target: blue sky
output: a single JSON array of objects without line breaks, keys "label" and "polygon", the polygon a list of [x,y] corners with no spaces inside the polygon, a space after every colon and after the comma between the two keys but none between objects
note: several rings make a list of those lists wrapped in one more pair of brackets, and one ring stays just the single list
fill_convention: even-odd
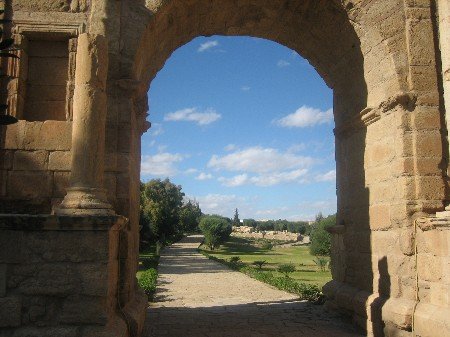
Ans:
[{"label": "blue sky", "polygon": [[249,37],[231,37],[213,36],[196,38],[173,53],[151,84],[149,98],[151,128],[142,138],[141,178],[144,182],[154,178],[169,178],[173,183],[181,185],[186,196],[199,202],[202,211],[232,217],[237,207],[241,218],[306,220],[311,219],[319,212],[330,214],[336,211],[334,144],[332,108],[332,92],[309,63],[290,49],[271,41]]}]

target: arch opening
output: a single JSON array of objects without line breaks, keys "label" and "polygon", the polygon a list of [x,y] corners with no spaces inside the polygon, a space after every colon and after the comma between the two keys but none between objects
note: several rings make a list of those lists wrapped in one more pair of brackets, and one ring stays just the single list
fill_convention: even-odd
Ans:
[{"label": "arch opening", "polygon": [[[199,36],[223,35],[228,36],[252,36],[277,42],[295,51],[307,60],[313,66],[329,87],[333,89],[334,97],[333,103],[335,124],[338,130],[353,122],[367,106],[370,101],[375,101],[380,98],[379,91],[373,94],[378,97],[369,97],[367,69],[365,67],[361,40],[348,18],[348,14],[340,4],[328,1],[293,3],[266,2],[262,5],[252,1],[240,2],[239,11],[232,10],[232,4],[217,5],[219,3],[199,1],[194,3],[171,1],[156,9],[139,42],[132,72],[140,86],[138,97],[145,97],[151,82],[171,54],[178,48]],[[348,282],[357,289],[364,289],[368,294],[373,292],[374,273],[371,263],[369,217],[368,211],[369,199],[364,172],[364,155],[365,130],[360,130],[352,137],[336,143],[338,204],[338,215],[337,222],[341,225],[347,222],[358,228],[360,245],[367,251],[361,261],[360,276],[350,282],[345,249],[342,245],[333,252],[333,278],[337,283]],[[345,240],[341,232],[333,238],[334,242]],[[357,202],[349,197],[352,189],[357,196]],[[358,217],[357,221],[351,223],[348,219]]]},{"label": "arch opening", "polygon": [[[244,218],[264,219],[275,189],[291,205],[305,203],[302,213],[291,211],[272,215],[271,219],[314,220],[315,215],[320,212],[328,214],[335,213],[335,177],[333,122],[332,106],[333,102],[332,92],[313,68],[295,52],[290,49],[266,40],[252,38],[214,36],[210,38],[199,38],[177,50],[153,82],[149,95],[150,117],[153,127],[142,139],[142,154],[141,175],[144,179],[174,177],[177,184],[181,184],[188,196],[202,197],[219,194],[236,194],[251,198],[257,198],[259,193],[263,208],[250,211],[241,208]],[[327,193],[317,191],[313,184],[333,182],[326,186]],[[317,207],[306,212],[306,201],[311,205],[322,205],[325,199],[328,208]],[[231,206],[220,215],[231,217],[237,206]],[[205,209],[206,213],[214,214],[219,211],[215,209]],[[298,193],[302,188],[306,190],[300,197]],[[276,204],[279,209],[283,208],[281,204]]]},{"label": "arch opening", "polygon": [[[333,91],[333,101],[336,142],[337,226],[331,230],[333,234],[333,281],[326,286],[325,291],[331,303],[347,310],[345,297],[344,290],[351,296],[363,296],[353,311],[354,319],[366,330],[382,329],[383,322],[375,316],[361,318],[357,312],[364,312],[370,296],[375,293],[382,299],[391,297],[391,289],[382,285],[391,282],[390,275],[379,270],[379,264],[373,257],[382,254],[380,232],[373,232],[373,222],[386,221],[375,214],[399,202],[393,199],[386,203],[378,193],[377,186],[388,181],[399,183],[389,163],[395,150],[390,149],[377,157],[378,145],[380,141],[388,147],[395,144],[395,130],[391,127],[396,122],[387,118],[369,129],[371,123],[378,120],[378,111],[388,102],[392,102],[399,115],[405,111],[403,98],[410,96],[397,93],[405,88],[403,83],[405,70],[400,67],[402,55],[393,55],[390,50],[392,46],[383,42],[387,38],[374,27],[354,23],[360,13],[357,8],[336,1],[274,2],[241,1],[222,3],[211,1],[167,1],[150,6],[152,15],[139,40],[134,45],[136,53],[131,55],[130,72],[138,84],[137,97],[147,101],[147,92],[151,82],[171,54],[178,48],[199,36],[250,36],[270,40],[281,44],[295,51],[310,63]],[[394,16],[403,5],[397,1],[388,12]],[[378,138],[383,131],[386,137]],[[375,311],[381,312],[382,304]],[[372,174],[381,170],[382,174]]]}]

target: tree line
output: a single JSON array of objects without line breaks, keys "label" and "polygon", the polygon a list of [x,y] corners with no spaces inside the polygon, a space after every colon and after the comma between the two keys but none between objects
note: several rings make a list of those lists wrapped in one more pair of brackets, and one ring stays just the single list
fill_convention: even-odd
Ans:
[{"label": "tree line", "polygon": [[205,244],[212,250],[228,239],[232,230],[232,226],[249,226],[261,231],[275,230],[310,235],[311,243],[310,250],[312,255],[329,256],[331,248],[331,236],[326,229],[336,223],[336,214],[324,217],[320,213],[316,216],[316,220],[311,224],[305,221],[272,220],[260,221],[245,218],[241,224],[237,208],[233,219],[217,215],[207,215],[202,213],[198,201],[186,199],[181,186],[171,183],[169,179],[155,179],[140,185],[140,222],[141,246],[158,241],[163,244],[172,243],[187,233],[202,232],[205,238]]},{"label": "tree line", "polygon": [[304,221],[272,220],[259,221],[252,219],[244,219],[242,223],[236,221],[236,216],[233,225],[252,227],[259,231],[283,231],[285,230],[292,233],[299,233],[303,235],[309,235],[311,244],[310,247],[310,251],[312,255],[321,256],[330,256],[331,252],[331,235],[327,230],[327,228],[336,224],[336,214],[330,215],[325,218],[320,212],[316,217],[315,221],[311,223]]},{"label": "tree line", "polygon": [[268,220],[260,221],[252,219],[244,219],[241,224],[244,226],[252,227],[259,231],[287,231],[293,233],[299,233],[305,235],[309,235],[311,231],[312,227],[307,221],[296,221],[280,220],[282,219],[276,220]]},{"label": "tree line", "polygon": [[176,241],[186,234],[201,231],[204,236],[204,242],[213,250],[228,239],[232,230],[232,223],[231,219],[217,215],[209,215],[203,214],[200,208],[199,203],[194,200],[184,199],[185,195],[182,191],[182,186],[171,183],[169,179],[154,179],[140,185],[140,239],[141,247],[158,242],[164,245]]},{"label": "tree line", "polygon": [[196,231],[202,214],[198,202],[184,199],[185,195],[182,191],[182,186],[171,183],[169,179],[155,179],[145,183],[141,182],[140,189],[140,224],[141,244],[152,243],[159,241],[163,243],[172,241],[186,233]]}]

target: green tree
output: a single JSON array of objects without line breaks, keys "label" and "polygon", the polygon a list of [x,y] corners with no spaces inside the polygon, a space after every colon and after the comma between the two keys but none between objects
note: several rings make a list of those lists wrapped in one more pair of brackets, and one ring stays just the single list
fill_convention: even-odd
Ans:
[{"label": "green tree", "polygon": [[141,185],[141,211],[142,219],[141,224],[148,227],[152,237],[160,240],[171,236],[175,234],[177,230],[177,225],[179,222],[179,216],[182,205],[184,194],[181,190],[181,186],[171,183],[169,179],[162,180],[158,179],[155,179]]},{"label": "green tree", "polygon": [[235,212],[233,220],[233,226],[239,226],[241,225],[238,212],[238,210],[236,207]]},{"label": "green tree", "polygon": [[203,234],[205,238],[204,240],[206,245],[212,250],[213,250],[219,246],[228,239],[231,233],[232,229],[230,224],[226,218],[220,216],[214,215],[206,215],[201,218],[199,225],[199,227]]},{"label": "green tree", "polygon": [[315,226],[311,233],[311,240],[310,251],[312,255],[329,256],[331,252],[331,235],[326,229],[331,226],[335,225],[336,221],[336,215],[331,215],[321,219]]},{"label": "green tree", "polygon": [[258,221],[257,223],[257,227],[256,227],[258,231],[265,231],[274,230],[274,222],[269,220],[270,221]]},{"label": "green tree", "polygon": [[201,210],[199,206],[198,202],[192,201],[190,200],[182,206],[180,210],[179,219],[179,229],[186,232],[192,232],[197,230],[202,214]]},{"label": "green tree", "polygon": [[278,219],[280,220],[276,220],[274,226],[274,230],[278,231],[282,231],[287,230],[287,229],[288,222],[285,220]]},{"label": "green tree", "polygon": [[324,218],[322,213],[320,211],[316,216],[315,221],[316,223],[320,223]]},{"label": "green tree", "polygon": [[246,226],[255,228],[257,225],[257,224],[256,220],[252,219],[244,219],[243,221],[243,225]]}]

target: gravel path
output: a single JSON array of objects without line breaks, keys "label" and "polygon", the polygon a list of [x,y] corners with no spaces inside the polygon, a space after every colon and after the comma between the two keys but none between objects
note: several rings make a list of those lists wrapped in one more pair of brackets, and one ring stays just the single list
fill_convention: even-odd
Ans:
[{"label": "gravel path", "polygon": [[325,312],[322,307],[298,300],[296,296],[273,288],[206,258],[196,251],[203,236],[190,236],[163,250],[160,261],[158,285],[155,300],[148,309],[145,336],[189,337],[212,336],[248,337],[259,336],[334,337],[361,336],[354,331],[351,325],[343,322],[337,315]]}]

